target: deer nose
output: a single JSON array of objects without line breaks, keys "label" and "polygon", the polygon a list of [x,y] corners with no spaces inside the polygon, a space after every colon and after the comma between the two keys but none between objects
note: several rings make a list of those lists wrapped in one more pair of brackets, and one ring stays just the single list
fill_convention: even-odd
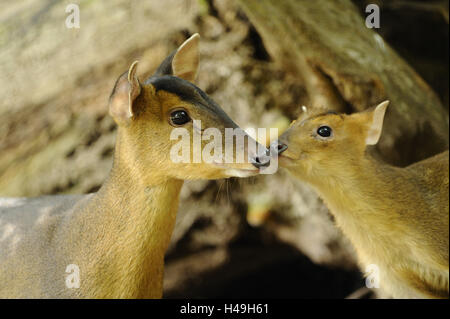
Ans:
[{"label": "deer nose", "polygon": [[266,167],[270,165],[270,151],[268,150],[266,150],[265,154],[258,155],[253,157],[251,161],[252,165],[256,167],[257,168]]}]

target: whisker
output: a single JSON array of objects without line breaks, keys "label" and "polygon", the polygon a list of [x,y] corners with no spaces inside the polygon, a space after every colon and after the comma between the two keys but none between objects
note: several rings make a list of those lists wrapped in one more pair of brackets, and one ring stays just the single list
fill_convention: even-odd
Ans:
[{"label": "whisker", "polygon": [[214,204],[215,203],[217,203],[219,196],[221,190],[224,183],[224,181],[219,181],[219,185],[216,195]]},{"label": "whisker", "polygon": [[229,179],[227,179],[226,182],[227,182],[226,185],[227,197],[228,203],[232,202],[230,201],[229,188],[228,189],[229,183]]}]

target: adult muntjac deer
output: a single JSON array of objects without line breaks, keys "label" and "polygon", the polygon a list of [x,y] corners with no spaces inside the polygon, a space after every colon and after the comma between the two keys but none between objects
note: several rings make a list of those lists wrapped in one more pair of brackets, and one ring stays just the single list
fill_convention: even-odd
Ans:
[{"label": "adult muntjac deer", "polygon": [[277,145],[280,155],[279,164],[299,179],[311,185],[323,199],[334,216],[337,224],[354,245],[362,268],[371,267],[379,277],[380,288],[396,298],[449,298],[449,152],[447,151],[404,168],[393,167],[374,159],[366,150],[366,146],[377,144],[381,134],[384,116],[388,103],[387,101],[368,111],[347,115],[330,112],[306,112],[280,137]]},{"label": "adult muntjac deer", "polygon": [[[110,98],[109,111],[118,126],[113,166],[108,178],[97,193],[85,195],[67,195],[32,198],[0,199],[0,298],[158,298],[162,296],[163,260],[173,229],[178,207],[178,197],[184,179],[216,179],[234,176],[244,177],[258,174],[258,167],[267,165],[269,157],[264,154],[257,156],[257,150],[250,147],[236,149],[235,156],[245,154],[246,161],[242,163],[175,163],[171,160],[170,149],[177,142],[169,138],[174,127],[183,127],[191,133],[196,129],[203,130],[193,125],[193,119],[201,120],[203,128],[216,128],[223,132],[227,128],[238,128],[219,106],[192,82],[196,76],[199,59],[198,49],[199,35],[195,34],[163,61],[154,75],[141,84],[137,78],[135,61],[128,71],[118,78]],[[66,285],[66,268],[79,276],[79,283],[74,277],[71,285]]]}]

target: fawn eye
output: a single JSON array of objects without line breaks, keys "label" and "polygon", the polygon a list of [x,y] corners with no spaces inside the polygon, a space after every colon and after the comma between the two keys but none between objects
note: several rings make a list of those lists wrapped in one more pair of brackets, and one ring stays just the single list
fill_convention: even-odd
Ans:
[{"label": "fawn eye", "polygon": [[175,110],[177,111],[173,111],[170,115],[170,121],[172,124],[173,125],[178,126],[183,125],[189,122],[191,119],[186,111],[182,110]]},{"label": "fawn eye", "polygon": [[317,134],[321,136],[322,137],[330,137],[332,132],[332,129],[328,126],[320,126],[317,130]]}]

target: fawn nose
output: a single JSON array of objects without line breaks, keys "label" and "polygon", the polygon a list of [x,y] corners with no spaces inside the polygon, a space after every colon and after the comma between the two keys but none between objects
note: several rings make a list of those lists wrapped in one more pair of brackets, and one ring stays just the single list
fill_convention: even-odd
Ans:
[{"label": "fawn nose", "polygon": [[276,150],[278,153],[279,154],[283,153],[288,147],[287,145],[282,143],[278,141],[276,145]]},{"label": "fawn nose", "polygon": [[253,157],[251,161],[252,165],[258,168],[266,167],[270,165],[270,151],[268,150],[267,149],[264,153],[264,154],[257,155]]}]

